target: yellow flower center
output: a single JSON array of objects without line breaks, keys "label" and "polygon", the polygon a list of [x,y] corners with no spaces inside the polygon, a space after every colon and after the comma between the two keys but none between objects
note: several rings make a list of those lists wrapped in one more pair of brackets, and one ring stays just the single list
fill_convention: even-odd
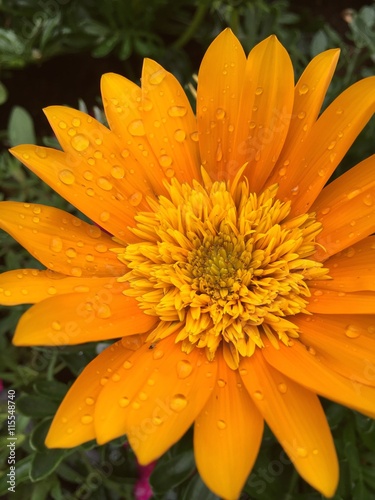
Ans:
[{"label": "yellow flower center", "polygon": [[247,180],[234,179],[232,186],[225,182],[213,182],[205,175],[205,183],[179,184],[175,179],[168,185],[169,197],[160,197],[158,202],[149,199],[150,211],[139,213],[136,218],[138,224],[133,230],[143,241],[117,250],[119,259],[127,265],[129,272],[119,280],[129,282],[130,288],[124,293],[136,297],[143,312],[159,317],[158,326],[150,333],[148,340],[152,343],[173,334],[184,352],[189,352],[194,348],[204,348],[209,360],[213,360],[217,348],[222,345],[227,363],[234,369],[239,365],[240,356],[251,356],[256,347],[262,348],[265,335],[277,349],[279,340],[288,346],[289,339],[298,337],[298,329],[288,317],[304,312],[310,292],[306,282],[310,279],[325,279],[328,271],[320,263],[308,258],[315,252],[315,239],[321,228],[313,213],[289,219],[290,202],[282,202],[276,198],[277,185],[273,185],[259,195],[250,192]]}]

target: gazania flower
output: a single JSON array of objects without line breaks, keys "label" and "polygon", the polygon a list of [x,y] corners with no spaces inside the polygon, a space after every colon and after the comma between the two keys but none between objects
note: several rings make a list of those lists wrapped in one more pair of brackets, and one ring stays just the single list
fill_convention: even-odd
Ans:
[{"label": "gazania flower", "polygon": [[45,112],[64,151],[26,145],[13,148],[12,153],[93,221],[93,225],[55,208],[9,201],[1,204],[1,225],[48,269],[10,271],[1,276],[2,303],[35,303],[20,319],[13,342],[18,345],[60,345],[118,339],[89,364],[67,394],[54,419],[46,441],[48,447],[72,447],[94,438],[101,444],[125,434],[142,465],[160,456],[194,424],[194,446],[198,472],[211,490],[227,499],[237,498],[257,456],[265,420],[304,479],[325,495],[333,496],[338,480],[338,465],[331,434],[317,394],[374,417],[375,413],[374,365],[375,361],[375,237],[375,156],[370,157],[325,187],[329,178],[375,109],[375,78],[364,79],[347,89],[318,117],[339,54],[331,49],[315,57],[294,86],[292,62],[275,36],[267,39],[253,49],[247,59],[237,38],[227,29],[209,47],[199,71],[196,116],[177,80],[154,61],[145,60],[141,88],[117,74],[103,75],[102,94],[109,129],[85,114],[65,107],[49,107]]}]

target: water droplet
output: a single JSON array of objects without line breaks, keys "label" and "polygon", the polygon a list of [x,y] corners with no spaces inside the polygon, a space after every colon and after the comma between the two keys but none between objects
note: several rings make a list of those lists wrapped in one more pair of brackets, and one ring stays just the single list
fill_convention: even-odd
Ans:
[{"label": "water droplet", "polygon": [[113,186],[109,180],[107,178],[103,177],[99,177],[97,180],[97,186],[106,191],[110,191],[113,187]]},{"label": "water droplet", "polygon": [[287,391],[287,387],[285,383],[281,383],[279,384],[278,385],[278,390],[281,392],[279,393],[285,394]]},{"label": "water droplet", "polygon": [[159,416],[153,416],[152,421],[153,424],[157,426],[161,425],[163,423],[163,419]]},{"label": "water droplet", "polygon": [[252,120],[249,124],[249,128],[252,129],[254,129],[256,127],[256,123],[253,121]]},{"label": "water droplet", "polygon": [[360,335],[360,330],[354,325],[348,325],[345,329],[345,335],[349,338],[353,338],[351,339],[358,338]]},{"label": "water droplet", "polygon": [[199,140],[199,135],[197,131],[194,132],[190,134],[190,138],[191,138],[193,142],[198,142]]},{"label": "water droplet", "polygon": [[126,360],[123,364],[123,368],[126,369],[130,369],[132,366],[132,362],[128,360]]},{"label": "water droplet", "polygon": [[141,401],[145,401],[149,398],[148,397],[147,393],[146,393],[142,391],[139,394],[139,398]]},{"label": "water droplet", "polygon": [[40,158],[44,159],[48,156],[47,153],[46,149],[42,147],[36,147],[35,150],[35,154]]},{"label": "water droplet", "polygon": [[85,136],[81,134],[76,134],[71,140],[71,144],[74,149],[78,152],[81,152],[85,150],[89,147],[90,142],[89,141]]},{"label": "water droplet", "polygon": [[94,189],[90,188],[86,189],[86,194],[91,197],[93,197],[95,194]]},{"label": "water droplet", "polygon": [[341,108],[339,108],[336,110],[336,114],[341,115],[343,113],[343,109]]},{"label": "water droplet", "polygon": [[325,175],[325,169],[320,169],[318,170],[318,174],[321,178],[322,177]]},{"label": "water droplet", "polygon": [[223,420],[218,420],[217,423],[218,428],[222,430],[226,428],[226,422]]},{"label": "water droplet", "polygon": [[169,405],[172,410],[176,412],[179,412],[183,410],[187,405],[187,400],[185,396],[181,394],[177,394],[172,397],[172,398]]},{"label": "water droplet", "polygon": [[297,195],[297,194],[299,190],[299,186],[298,185],[296,186],[291,189],[291,193],[293,196]]},{"label": "water droplet", "polygon": [[153,85],[157,85],[161,83],[164,79],[166,75],[166,71],[162,68],[153,73],[149,76],[149,83],[151,83]]},{"label": "water droplet", "polygon": [[173,169],[169,168],[165,171],[165,175],[169,178],[171,178],[175,175],[175,171]]},{"label": "water droplet", "polygon": [[66,122],[62,121],[60,121],[58,125],[59,125],[59,127],[63,130],[67,128],[67,126]]},{"label": "water droplet", "polygon": [[168,112],[169,116],[174,117],[181,117],[185,116],[187,112],[187,108],[183,106],[171,106],[168,110]]},{"label": "water droplet", "polygon": [[61,182],[62,182],[67,185],[72,185],[75,181],[75,177],[72,171],[67,169],[64,169],[59,172],[58,176]]},{"label": "water droplet", "polygon": [[174,137],[177,142],[182,142],[184,141],[186,137],[186,133],[181,129],[179,129],[174,132]]},{"label": "water droplet", "polygon": [[144,136],[146,132],[145,133],[145,129],[143,121],[139,119],[132,121],[128,126],[128,130],[131,135],[136,136]]},{"label": "water droplet", "polygon": [[306,449],[302,447],[298,447],[297,450],[297,455],[302,458],[306,458],[308,455],[308,453]]},{"label": "water droplet", "polygon": [[298,91],[299,93],[299,95],[304,95],[309,91],[309,87],[305,84],[301,85],[301,86]]},{"label": "water droplet", "polygon": [[102,304],[98,307],[97,312],[97,317],[103,319],[109,318],[112,315],[111,310],[108,304]]},{"label": "water droplet", "polygon": [[330,208],[328,207],[327,207],[323,209],[322,208],[321,212],[324,216],[325,215],[329,213],[330,212]]},{"label": "water droplet", "polygon": [[374,202],[373,196],[371,194],[367,194],[363,199],[363,203],[367,206],[372,206]]},{"label": "water droplet", "polygon": [[218,379],[217,382],[218,386],[221,388],[225,387],[227,383],[226,381],[222,379]]},{"label": "water droplet", "polygon": [[143,196],[141,192],[135,192],[129,197],[129,201],[130,205],[134,206],[134,207],[139,205],[141,203]]},{"label": "water droplet", "polygon": [[336,141],[332,141],[328,146],[327,149],[330,150],[334,149],[335,145],[336,145]]},{"label": "water droplet", "polygon": [[278,172],[281,177],[285,176],[287,169],[285,167],[281,167],[283,168],[280,168]]},{"label": "water droplet", "polygon": [[47,290],[48,294],[53,295],[54,295],[58,292],[57,291],[56,287],[52,286],[49,286]]},{"label": "water droplet", "polygon": [[216,161],[221,161],[223,156],[222,145],[221,147],[221,142],[219,142],[217,147],[216,154],[215,159],[216,157]]},{"label": "water droplet", "polygon": [[317,355],[316,354],[316,351],[312,346],[308,346],[307,349],[308,353],[313,356]]},{"label": "water droplet", "polygon": [[118,165],[114,165],[111,169],[111,173],[112,177],[116,179],[120,179],[124,178],[125,174],[125,169]]},{"label": "water droplet", "polygon": [[302,111],[298,113],[297,117],[300,119],[304,119],[306,117],[306,113],[303,111]]},{"label": "water droplet", "polygon": [[69,258],[75,258],[77,255],[77,253],[74,248],[68,248],[65,252],[66,256]]},{"label": "water droplet", "polygon": [[73,267],[71,270],[71,272],[72,276],[79,277],[82,275],[82,269],[78,267]]},{"label": "water droplet", "polygon": [[179,360],[176,367],[177,371],[177,374],[180,379],[184,379],[188,377],[192,372],[193,368],[191,364],[188,360]]},{"label": "water droplet", "polygon": [[61,251],[63,247],[63,242],[61,238],[57,237],[53,237],[50,242],[50,250],[57,253]]},{"label": "water droplet", "polygon": [[95,400],[93,398],[89,397],[85,399],[86,404],[90,406],[94,404],[95,402]]},{"label": "water droplet", "polygon": [[359,195],[362,192],[358,189],[354,189],[356,190],[351,191],[347,196],[348,199],[352,199]]},{"label": "water droplet", "polygon": [[102,377],[100,381],[100,384],[103,386],[107,383],[109,379],[107,378],[109,377]]},{"label": "water droplet", "polygon": [[138,401],[134,401],[132,404],[132,408],[136,410],[138,410],[141,406],[141,405]]},{"label": "water droplet", "polygon": [[95,246],[95,250],[100,253],[105,253],[108,249],[106,245],[102,244],[99,244]]},{"label": "water droplet", "polygon": [[215,112],[215,116],[217,120],[223,120],[225,118],[226,114],[225,110],[221,108],[217,108]]},{"label": "water droplet", "polygon": [[263,88],[261,87],[257,87],[255,91],[256,96],[257,95],[261,95],[263,92]]},{"label": "water droplet", "polygon": [[90,415],[83,415],[81,419],[81,423],[85,424],[89,424],[93,422],[93,417]]},{"label": "water droplet", "polygon": [[92,172],[88,170],[86,170],[83,175],[84,179],[89,181],[93,180],[94,176]]},{"label": "water droplet", "polygon": [[264,398],[264,396],[262,392],[260,391],[255,391],[254,393],[254,397],[258,400],[263,400]]},{"label": "water droplet", "polygon": [[160,359],[164,356],[164,352],[159,348],[157,348],[153,350],[153,358],[156,360]]},{"label": "water droplet", "polygon": [[234,131],[235,128],[233,124],[231,124],[228,126],[228,130],[230,133]]},{"label": "water droplet", "polygon": [[60,331],[61,329],[61,323],[57,321],[53,321],[51,325],[52,329],[54,329],[56,331]]},{"label": "water droplet", "polygon": [[118,382],[121,378],[119,374],[115,373],[116,374],[113,374],[111,378],[113,382]]},{"label": "water droplet", "polygon": [[108,221],[110,217],[110,213],[106,211],[103,211],[99,216],[100,220],[103,222],[104,222]]},{"label": "water droplet", "polygon": [[159,158],[159,162],[162,167],[168,167],[172,164],[172,160],[173,161],[171,157],[167,155],[161,155]]},{"label": "water droplet", "polygon": [[72,121],[72,125],[75,127],[79,127],[81,123],[80,119],[76,118],[75,117]]},{"label": "water droplet", "polygon": [[121,397],[123,398],[120,398],[118,402],[120,406],[121,407],[123,408],[128,406],[130,401],[129,402],[129,398],[125,397]]}]

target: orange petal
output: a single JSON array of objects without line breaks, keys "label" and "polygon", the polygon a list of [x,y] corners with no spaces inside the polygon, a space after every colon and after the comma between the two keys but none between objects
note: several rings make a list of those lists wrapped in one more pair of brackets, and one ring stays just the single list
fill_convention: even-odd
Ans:
[{"label": "orange petal", "polygon": [[195,349],[189,354],[183,353],[172,337],[166,337],[151,351],[146,345],[140,349],[122,366],[116,371],[103,390],[99,398],[96,409],[97,435],[98,442],[102,443],[126,433],[130,443],[140,463],[147,464],[162,454],[186,432],[206,402],[212,390],[216,374],[216,362],[209,363],[202,349]]},{"label": "orange petal", "polygon": [[326,187],[312,206],[312,210],[317,213],[317,218],[323,225],[322,231],[315,239],[320,246],[313,257],[319,260],[325,260],[330,256],[363,239],[375,232],[375,179],[374,175],[375,165],[375,154],[342,175]]},{"label": "orange petal", "polygon": [[334,444],[326,418],[317,396],[272,368],[264,359],[261,352],[257,350],[251,358],[243,358],[240,367],[241,378],[258,409],[292,461],[301,476],[315,488],[328,498],[334,495],[338,481],[338,464]]},{"label": "orange petal", "polygon": [[68,392],[60,406],[55,416],[48,433],[46,440],[46,446],[50,448],[67,448],[77,446],[85,442],[95,438],[94,415],[95,404],[98,396],[104,385],[111,373],[131,355],[132,351],[125,348],[120,341],[106,349],[97,356],[83,371]]},{"label": "orange petal", "polygon": [[266,347],[263,349],[262,353],[269,364],[288,377],[307,388],[327,398],[359,411],[373,418],[375,417],[375,388],[359,383],[344,377],[327,367],[313,349],[308,350],[300,341],[293,341],[292,345],[288,347],[280,342],[278,350],[273,347],[267,339],[264,342]]},{"label": "orange petal", "polygon": [[240,110],[239,106],[246,63],[246,57],[240,43],[230,29],[226,29],[215,39],[208,49],[202,61],[198,76],[197,103],[197,115],[199,135],[199,147],[203,165],[208,172],[212,179],[224,179],[233,178],[238,170],[242,165],[235,157],[234,142],[234,130],[237,125]]},{"label": "orange petal", "polygon": [[108,73],[102,76],[101,83],[101,88],[105,113],[110,127],[112,131],[122,143],[124,148],[121,154],[123,158],[123,163],[133,170],[134,174],[132,176],[140,179],[147,178],[156,194],[165,194],[166,190],[163,184],[164,174],[162,169],[148,141],[144,124],[142,120],[142,92],[139,86],[127,79],[119,75],[112,73]]},{"label": "orange petal", "polygon": [[286,175],[290,161],[290,155],[296,155],[299,150],[305,146],[305,142],[320,111],[327,90],[332,78],[339,56],[339,49],[331,49],[317,55],[308,65],[301,76],[295,87],[293,109],[289,128],[285,143],[280,156],[277,162],[276,167],[267,184],[271,185],[280,182],[280,178]]},{"label": "orange petal", "polygon": [[84,278],[68,277],[65,275],[48,270],[42,271],[35,269],[23,269],[6,272],[0,275],[0,303],[8,306],[20,304],[33,304],[49,298],[52,296],[76,292],[81,293],[85,293],[90,292],[91,288],[98,289],[104,288],[114,280],[109,277],[100,278],[92,277]]},{"label": "orange petal", "polygon": [[142,115],[148,141],[156,156],[159,164],[162,168],[164,176],[168,178],[175,176],[180,182],[187,182],[191,183],[192,179],[200,180],[200,160],[197,142],[193,140],[197,132],[197,125],[196,120],[185,92],[175,77],[152,59],[145,59],[142,72]]},{"label": "orange petal", "polygon": [[333,256],[324,262],[324,266],[329,269],[329,275],[333,280],[317,280],[308,282],[310,287],[323,289],[349,292],[366,291],[364,290],[375,291],[375,236],[370,236],[352,246]]},{"label": "orange petal", "polygon": [[291,117],[294,95],[294,76],[292,64],[288,54],[275,36],[271,36],[254,47],[248,57],[244,78],[243,92],[240,103],[240,113],[235,132],[235,138],[232,156],[238,163],[238,167],[248,163],[244,173],[248,178],[252,190],[256,192],[260,190],[273,169],[284,144],[287,134]]},{"label": "orange petal", "polygon": [[335,290],[328,290],[316,288],[310,288],[312,295],[306,308],[308,312],[326,314],[375,314],[375,292],[339,292]]},{"label": "orange petal", "polygon": [[323,187],[354,141],[375,111],[375,77],[370,77],[357,82],[346,90],[327,108],[314,125],[307,139],[304,147],[288,158],[290,164],[284,176],[279,179],[279,187],[278,196],[282,199],[293,199],[291,215],[298,215],[307,211],[320,193]]},{"label": "orange petal", "polygon": [[115,246],[111,237],[106,234],[97,227],[89,224],[62,210],[42,205],[14,202],[9,201],[0,203],[0,227],[6,231],[14,238],[45,266],[57,272],[72,276],[118,276],[125,273],[126,267],[117,258],[115,253],[108,251]]},{"label": "orange petal", "polygon": [[133,298],[124,296],[122,291],[125,287],[108,279],[108,283],[96,288],[92,287],[89,293],[71,293],[50,298],[38,303],[25,312],[18,323],[13,341],[17,345],[70,345],[116,338],[146,332],[155,324],[156,318],[145,314],[139,309],[137,301]]},{"label": "orange petal", "polygon": [[362,316],[356,315],[335,316],[315,314],[311,317],[300,315],[296,316],[294,322],[300,329],[300,341],[305,345],[314,349],[322,362],[328,367],[353,381],[375,387],[375,315],[366,315]]},{"label": "orange petal", "polygon": [[243,387],[238,372],[230,369],[221,355],[217,355],[219,367],[217,381],[212,395],[196,420],[194,431],[194,444],[195,456],[198,470],[204,482],[215,494],[226,499],[237,499],[256,459],[262,438],[263,428],[263,419]]}]

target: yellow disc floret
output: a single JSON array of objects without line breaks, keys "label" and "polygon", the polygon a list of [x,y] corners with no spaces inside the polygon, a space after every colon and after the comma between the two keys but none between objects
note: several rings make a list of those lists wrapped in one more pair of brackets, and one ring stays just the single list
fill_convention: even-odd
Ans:
[{"label": "yellow disc floret", "polygon": [[304,312],[310,292],[306,281],[310,279],[325,279],[328,270],[310,258],[316,249],[315,239],[321,228],[313,213],[289,219],[290,202],[282,202],[276,198],[277,185],[273,185],[259,195],[250,192],[246,179],[239,182],[234,181],[232,186],[225,182],[212,182],[206,177],[205,183],[181,184],[174,180],[168,185],[169,197],[160,197],[158,202],[149,200],[150,211],[141,213],[136,217],[137,225],[132,231],[144,241],[117,250],[119,259],[127,265],[129,272],[120,279],[129,282],[130,287],[126,294],[136,297],[142,310],[159,318],[159,324],[149,335],[149,342],[155,342],[173,333],[185,352],[189,352],[194,348],[205,348],[209,361],[214,358],[216,349],[222,344],[225,358],[232,369],[237,367],[241,356],[251,356],[256,347],[263,347],[263,335],[267,336],[277,349],[279,340],[288,346],[289,339],[298,337],[298,329],[291,320],[294,315]]}]

